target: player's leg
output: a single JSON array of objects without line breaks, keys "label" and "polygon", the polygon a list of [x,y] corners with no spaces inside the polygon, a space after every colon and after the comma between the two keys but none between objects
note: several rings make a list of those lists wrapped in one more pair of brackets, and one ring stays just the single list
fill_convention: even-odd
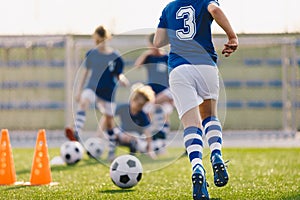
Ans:
[{"label": "player's leg", "polygon": [[154,139],[157,137],[155,136],[160,137],[159,135],[163,135],[166,137],[169,133],[170,130],[169,125],[166,114],[162,106],[157,104],[156,103],[153,107],[152,111],[150,112],[151,120],[152,131],[153,135],[153,139]]},{"label": "player's leg", "polygon": [[118,134],[118,141],[120,145],[129,147],[130,154],[135,154],[137,151],[138,142],[137,138],[137,134],[135,133],[122,132],[121,134]]},{"label": "player's leg", "polygon": [[166,144],[165,139],[166,141],[167,136],[170,132],[170,127],[168,119],[168,116],[170,112],[170,109],[172,113],[173,107],[174,106],[163,104],[164,105],[154,104],[150,106],[149,105],[151,104],[149,104],[143,108],[144,112],[149,113],[151,120],[151,129],[152,139],[153,145],[152,143],[153,151],[154,153],[159,154],[165,152],[166,148]]},{"label": "player's leg", "polygon": [[102,100],[103,99],[98,99],[97,102],[97,106],[100,111],[103,115],[100,121],[100,125],[99,128],[105,132],[108,137],[109,141],[108,158],[108,160],[112,161],[115,157],[115,154],[117,142],[117,136],[118,132],[117,129],[114,129],[115,126],[114,119],[115,103]]},{"label": "player's leg", "polygon": [[188,111],[182,116],[181,120],[184,127],[184,142],[189,159],[192,165],[193,172],[192,176],[193,188],[193,199],[207,199],[209,198],[206,181],[205,172],[202,161],[203,149],[202,131],[199,127],[201,123],[200,118],[199,111],[198,107],[194,107],[194,108]]},{"label": "player's leg", "polygon": [[212,99],[208,99],[210,100],[206,100],[199,106],[202,119],[203,119],[202,124],[203,128],[211,153],[211,159],[214,175],[214,182],[216,186],[221,187],[227,184],[229,177],[224,162],[222,158],[222,127],[220,122],[217,117],[217,101]]},{"label": "player's leg", "polygon": [[193,199],[209,199],[206,182],[205,173],[202,162],[203,144],[202,138],[201,121],[200,115],[198,107],[203,100],[199,96],[194,86],[194,78],[193,76],[194,72],[190,70],[192,70],[191,65],[187,66],[180,66],[174,69],[170,74],[170,88],[174,99],[174,103],[184,128],[184,142],[188,157],[192,167]]},{"label": "player's leg", "polygon": [[211,159],[214,175],[214,181],[215,185],[220,187],[226,185],[228,181],[228,174],[221,156],[222,140],[222,127],[220,122],[217,117],[217,101],[219,94],[219,82],[218,69],[215,67],[206,65],[202,65],[198,67],[199,69],[199,74],[194,73],[199,77],[202,77],[202,79],[197,79],[197,91],[200,96],[203,97],[204,101],[199,107],[201,116],[202,122],[203,131],[206,137],[209,146],[211,151]]},{"label": "player's leg", "polygon": [[106,128],[105,128],[109,141],[108,158],[108,160],[112,161],[115,157],[115,153],[117,140],[117,136],[114,131],[113,128],[113,117],[109,115],[105,114],[104,113],[103,120],[104,124]]},{"label": "player's leg", "polygon": [[155,103],[158,104],[170,103],[171,105],[173,102],[172,95],[169,89],[170,88],[166,88],[166,89],[157,94],[155,99]]},{"label": "player's leg", "polygon": [[167,135],[165,131],[163,130],[156,132],[152,137],[152,147],[155,154],[160,155],[166,153],[166,146],[167,142],[166,144]]},{"label": "player's leg", "polygon": [[174,106],[172,105],[174,104],[167,103],[163,103],[162,105],[163,113],[164,111],[165,120],[164,120],[165,122],[163,126],[163,130],[166,134],[167,136],[170,132],[171,127],[170,122],[170,115],[172,114]]},{"label": "player's leg", "polygon": [[173,111],[173,99],[172,94],[169,88],[167,88],[165,89],[156,95],[155,102],[156,104],[160,104],[162,108],[164,116],[164,121],[163,128],[162,132],[163,131],[167,134],[171,133],[170,132],[170,116]]},{"label": "player's leg", "polygon": [[182,116],[181,121],[183,125],[184,129],[184,142],[190,161],[191,162],[193,171],[200,170],[202,170],[203,166],[202,159],[203,150],[202,131],[199,127],[201,123],[200,118],[199,112],[197,107],[195,107],[188,111]]},{"label": "player's leg", "polygon": [[80,139],[79,135],[80,135],[85,124],[86,118],[86,111],[89,107],[90,104],[95,102],[95,93],[90,89],[86,89],[82,92],[81,96],[75,116],[74,129],[67,127],[66,126],[65,133],[67,138],[72,141],[79,141]]}]

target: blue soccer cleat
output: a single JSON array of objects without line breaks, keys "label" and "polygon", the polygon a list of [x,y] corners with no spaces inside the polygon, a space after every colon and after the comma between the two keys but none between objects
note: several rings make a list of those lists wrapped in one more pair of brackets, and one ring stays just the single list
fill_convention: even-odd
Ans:
[{"label": "blue soccer cleat", "polygon": [[207,185],[205,175],[204,175],[200,172],[194,172],[192,176],[193,190],[193,199],[196,200],[209,200],[209,195],[207,189]]},{"label": "blue soccer cleat", "polygon": [[215,155],[212,155],[211,160],[214,176],[214,183],[217,187],[221,187],[225,186],[228,182],[229,178],[228,174],[224,161],[222,159],[221,155],[217,154],[213,154]]}]

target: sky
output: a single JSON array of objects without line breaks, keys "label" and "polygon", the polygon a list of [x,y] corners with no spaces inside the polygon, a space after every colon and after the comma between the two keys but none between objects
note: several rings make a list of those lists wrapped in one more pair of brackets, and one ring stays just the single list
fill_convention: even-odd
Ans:
[{"label": "sky", "polygon": [[[98,25],[103,25],[109,29],[113,34],[136,33],[152,30],[156,28],[162,9],[171,0],[67,0],[0,0],[1,9],[0,16],[0,35],[41,34],[91,34]],[[273,1],[267,0],[219,0],[220,5],[223,10],[229,19],[234,29],[238,33],[289,33],[300,32],[300,0]],[[225,33],[214,22],[213,27],[213,33]]]}]

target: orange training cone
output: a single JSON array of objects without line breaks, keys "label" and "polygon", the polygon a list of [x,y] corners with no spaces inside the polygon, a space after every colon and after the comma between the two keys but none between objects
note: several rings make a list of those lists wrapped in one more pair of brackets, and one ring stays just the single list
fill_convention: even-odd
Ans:
[{"label": "orange training cone", "polygon": [[48,150],[46,139],[46,133],[44,129],[40,130],[39,129],[38,136],[36,141],[36,145],[33,160],[31,172],[30,183],[30,185],[41,185],[52,184],[51,181],[52,181],[50,165],[49,159]]},{"label": "orange training cone", "polygon": [[13,158],[11,146],[10,141],[9,134],[7,129],[2,129],[1,132],[2,134],[0,148],[0,185],[8,185],[15,184],[16,182],[16,176]]}]

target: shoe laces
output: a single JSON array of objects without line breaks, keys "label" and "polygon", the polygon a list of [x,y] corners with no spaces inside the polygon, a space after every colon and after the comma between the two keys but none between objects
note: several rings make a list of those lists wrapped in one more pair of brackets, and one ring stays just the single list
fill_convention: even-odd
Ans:
[{"label": "shoe laces", "polygon": [[231,160],[226,160],[224,163],[226,168],[228,168],[228,164],[230,161]]}]

